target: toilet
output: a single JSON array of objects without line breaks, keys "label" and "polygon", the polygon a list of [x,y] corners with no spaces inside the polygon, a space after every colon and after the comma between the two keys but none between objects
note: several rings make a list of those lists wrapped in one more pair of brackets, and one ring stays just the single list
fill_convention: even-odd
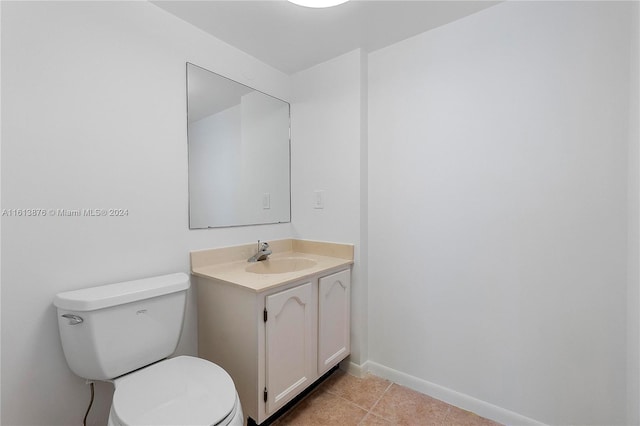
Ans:
[{"label": "toilet", "polygon": [[188,356],[169,357],[175,351],[183,324],[187,290],[190,285],[189,278],[184,272],[167,275],[89,288],[56,294],[54,301],[58,315],[58,323],[63,350],[70,369],[77,375],[88,380],[111,381],[115,387],[108,426],[133,425],[220,425],[239,426],[243,424],[243,412],[233,380],[221,367],[204,359]]}]

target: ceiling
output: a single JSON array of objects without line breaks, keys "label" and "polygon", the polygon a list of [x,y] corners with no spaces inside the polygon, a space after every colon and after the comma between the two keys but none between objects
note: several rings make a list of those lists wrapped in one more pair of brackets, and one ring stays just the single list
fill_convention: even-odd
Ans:
[{"label": "ceiling", "polygon": [[243,0],[228,1],[212,0],[163,0],[151,2],[157,6],[287,74],[292,74],[358,48],[370,52],[469,15],[498,3],[494,1],[476,0],[471,1],[391,0],[353,0],[333,8],[315,9],[299,6],[284,0],[247,1]]}]

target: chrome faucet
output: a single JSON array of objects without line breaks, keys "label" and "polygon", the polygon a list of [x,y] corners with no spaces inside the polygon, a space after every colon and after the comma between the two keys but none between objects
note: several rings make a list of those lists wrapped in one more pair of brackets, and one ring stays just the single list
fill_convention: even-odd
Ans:
[{"label": "chrome faucet", "polygon": [[268,256],[272,254],[272,252],[269,248],[269,244],[267,242],[263,242],[261,243],[259,239],[258,242],[258,250],[256,254],[251,257],[246,261],[251,262],[253,262],[267,260]]}]

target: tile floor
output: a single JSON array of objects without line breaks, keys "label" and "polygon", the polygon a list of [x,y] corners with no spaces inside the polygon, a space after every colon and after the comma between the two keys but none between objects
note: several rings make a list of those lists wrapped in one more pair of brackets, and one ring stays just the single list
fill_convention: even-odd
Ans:
[{"label": "tile floor", "polygon": [[438,425],[445,426],[499,426],[499,424],[420,393],[370,374],[363,378],[358,378],[338,370],[316,389],[273,424],[273,426],[313,426],[317,425],[360,426],[410,425],[421,426]]}]

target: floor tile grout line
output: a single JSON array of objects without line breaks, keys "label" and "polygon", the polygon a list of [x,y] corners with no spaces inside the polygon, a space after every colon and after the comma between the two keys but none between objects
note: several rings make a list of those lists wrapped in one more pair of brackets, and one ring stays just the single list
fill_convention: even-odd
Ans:
[{"label": "floor tile grout line", "polygon": [[338,394],[327,390],[326,392],[343,400],[354,406],[363,410],[368,413],[369,411],[370,410],[360,405],[355,402],[348,399]]},{"label": "floor tile grout line", "polygon": [[325,389],[325,383],[322,384],[322,385],[318,387],[318,390],[320,390],[336,397],[351,405],[364,411],[364,415],[363,417],[358,424],[359,425],[369,413],[369,410],[350,400],[346,398],[345,398],[334,391],[328,390],[330,389]]},{"label": "floor tile grout line", "polygon": [[[324,389],[324,384],[318,388],[330,394],[338,397],[344,400],[357,407],[362,409],[368,413],[369,413],[393,383],[393,382],[389,381],[389,385],[387,385],[380,395],[371,406],[370,408],[367,408],[356,403],[356,402],[342,396],[338,393],[334,391],[328,389]],[[344,374],[350,374],[349,372]],[[380,415],[376,417],[381,417]]]},{"label": "floor tile grout line", "polygon": [[386,422],[391,423],[391,421],[383,417],[373,413],[370,410],[365,416],[358,424],[358,426],[362,425],[362,424],[367,417],[374,417],[385,421]]},{"label": "floor tile grout line", "polygon": [[335,396],[344,401],[366,412],[368,412],[369,411],[365,408],[352,401],[337,394],[336,394],[329,392],[327,393],[329,393],[334,396]]},{"label": "floor tile grout line", "polygon": [[364,420],[370,412],[365,408],[350,400],[336,393],[329,390],[323,389],[321,389],[325,392],[336,397],[345,402],[365,412],[362,418],[358,423],[359,426]]},{"label": "floor tile grout line", "polygon": [[388,421],[388,419],[375,414],[372,411],[373,409],[392,385],[395,384],[390,380],[389,383],[382,392],[369,409],[362,406],[353,401],[342,396],[336,392],[328,389],[324,389],[324,384],[318,388],[321,389],[325,392],[337,397],[353,406],[359,408],[365,412],[364,416],[362,418],[358,423],[360,426],[364,420],[370,415]]},{"label": "floor tile grout line", "polygon": [[376,415],[373,411],[380,401],[392,386],[393,386],[394,382],[390,381],[390,383],[389,384],[369,410],[368,413],[381,418],[388,421],[389,420],[381,416]]}]

